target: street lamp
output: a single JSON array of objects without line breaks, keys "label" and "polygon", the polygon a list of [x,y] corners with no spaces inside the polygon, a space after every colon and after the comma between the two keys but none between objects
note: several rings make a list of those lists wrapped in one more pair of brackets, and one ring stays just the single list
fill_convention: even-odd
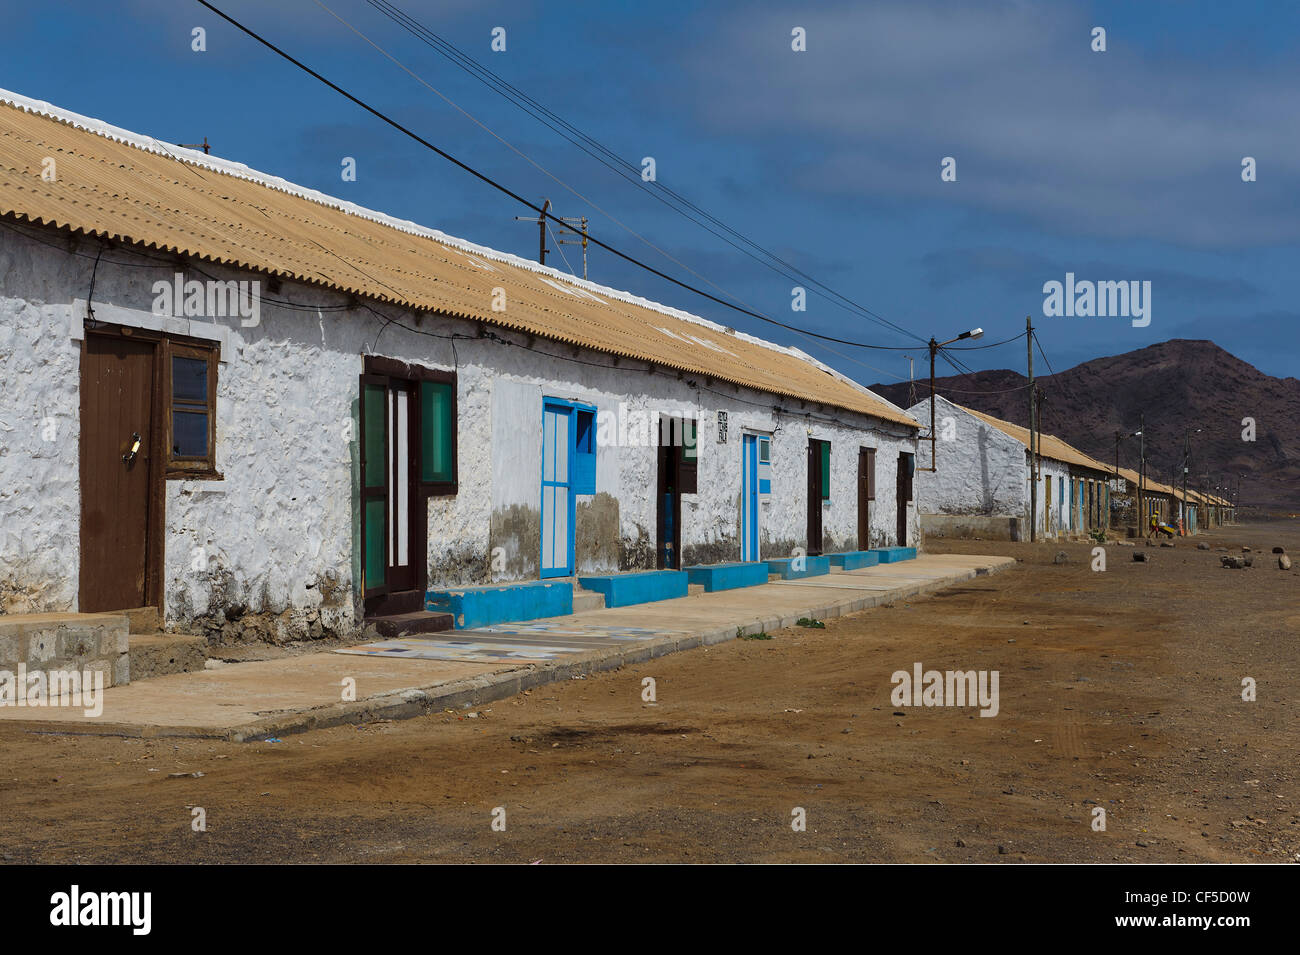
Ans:
[{"label": "street lamp", "polygon": [[982,328],[976,328],[961,333],[953,339],[940,343],[932,337],[929,342],[930,381],[931,441],[932,447],[931,464],[928,470],[933,473],[937,472],[937,448],[935,424],[935,362],[937,353],[940,348],[960,340],[981,338],[984,333]]},{"label": "street lamp", "polygon": [[1140,462],[1138,492],[1138,530],[1141,535],[1145,529],[1145,511],[1146,507],[1145,496],[1145,427],[1143,414],[1140,418],[1140,429],[1128,436],[1139,438],[1140,442]]},{"label": "street lamp", "polygon": [[1182,526],[1184,535],[1188,535],[1187,492],[1187,484],[1188,464],[1190,453],[1190,436],[1194,433],[1201,433],[1201,428],[1185,429],[1184,435],[1183,478]]}]

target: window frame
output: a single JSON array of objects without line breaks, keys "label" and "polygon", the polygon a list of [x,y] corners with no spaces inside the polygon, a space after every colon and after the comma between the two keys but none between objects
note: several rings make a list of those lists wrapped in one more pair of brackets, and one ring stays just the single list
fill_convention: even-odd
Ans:
[{"label": "window frame", "polygon": [[[414,382],[417,386],[412,411],[416,434],[421,436],[420,445],[421,457],[417,462],[420,478],[417,483],[421,493],[431,496],[451,496],[459,493],[459,465],[458,442],[459,420],[458,395],[458,376],[456,371],[440,370],[381,356],[365,356],[364,372],[368,375]],[[423,408],[422,391],[417,385],[424,381],[450,385],[450,401],[451,479],[444,481],[423,481]]]},{"label": "window frame", "polygon": [[[163,336],[161,340],[162,378],[162,393],[164,408],[163,435],[163,462],[164,478],[174,480],[219,480],[223,478],[216,468],[217,377],[220,354],[218,345],[188,340],[182,341]],[[176,411],[197,411],[201,408],[207,417],[207,452],[202,456],[178,455],[174,452],[174,415]],[[205,361],[207,366],[207,382],[206,397],[202,405],[188,399],[178,405],[174,393],[174,358],[187,358]]]}]

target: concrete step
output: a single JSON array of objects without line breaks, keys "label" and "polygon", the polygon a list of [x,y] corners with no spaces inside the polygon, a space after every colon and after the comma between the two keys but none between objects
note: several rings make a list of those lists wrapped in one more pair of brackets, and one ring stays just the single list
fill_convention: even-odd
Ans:
[{"label": "concrete step", "polygon": [[574,613],[604,609],[605,605],[605,595],[575,586],[573,593],[573,601],[572,608]]},{"label": "concrete step", "polygon": [[[765,562],[725,562],[715,564],[690,566],[685,568],[692,588],[698,586],[709,592],[741,588],[761,584],[768,582],[768,568]],[[699,592],[688,588],[690,593]]]},{"label": "concrete step", "polygon": [[688,592],[688,576],[684,571],[659,570],[652,571],[606,574],[583,574],[579,582],[586,589],[600,592],[605,596],[605,607],[618,607],[686,596]]},{"label": "concrete step", "polygon": [[207,659],[207,642],[204,637],[186,634],[158,632],[146,633],[131,632],[128,639],[129,670],[131,682],[172,674],[203,670]]},{"label": "concrete step", "polygon": [[431,590],[427,591],[425,609],[431,612],[449,614],[456,629],[470,629],[502,623],[525,621],[573,613],[573,588],[566,578],[549,579],[518,581]]},{"label": "concrete step", "polygon": [[383,637],[390,639],[413,634],[442,632],[453,629],[454,621],[452,614],[443,612],[415,611],[415,612],[367,618],[364,623],[368,626],[373,625]]},{"label": "concrete step", "polygon": [[162,622],[157,607],[144,607],[122,611],[128,617],[129,633],[134,634],[155,634],[161,630]]}]

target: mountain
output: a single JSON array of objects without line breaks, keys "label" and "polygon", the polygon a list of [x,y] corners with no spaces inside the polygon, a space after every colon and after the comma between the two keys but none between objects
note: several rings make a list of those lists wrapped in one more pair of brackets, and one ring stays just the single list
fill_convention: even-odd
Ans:
[{"label": "mountain", "polygon": [[[1034,376],[1046,396],[1042,408],[1042,429],[1112,466],[1116,456],[1115,433],[1132,434],[1144,416],[1148,473],[1166,483],[1180,482],[1185,429],[1202,429],[1191,437],[1189,488],[1206,489],[1234,500],[1240,475],[1242,508],[1300,512],[1300,380],[1294,377],[1276,378],[1263,373],[1209,341],[1175,339],[1123,354],[1094,359],[1053,375]],[[1026,376],[1013,370],[994,370],[936,379],[936,392],[953,401],[1027,427],[1029,414]],[[912,384],[870,385],[872,390],[906,409]],[[1139,440],[1126,438],[1121,445],[1121,465],[1138,468]],[[929,380],[915,381],[917,401],[929,396]],[[1243,439],[1246,417],[1255,420],[1255,441]]]}]

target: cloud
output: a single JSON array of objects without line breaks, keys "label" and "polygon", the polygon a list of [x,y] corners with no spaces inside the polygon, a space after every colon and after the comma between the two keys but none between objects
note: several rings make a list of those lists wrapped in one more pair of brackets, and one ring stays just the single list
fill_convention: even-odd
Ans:
[{"label": "cloud", "polygon": [[1009,292],[1041,296],[1042,285],[1049,280],[1063,281],[1065,271],[1073,272],[1078,280],[1107,281],[1134,280],[1151,282],[1153,291],[1163,299],[1178,302],[1242,302],[1258,298],[1261,293],[1257,286],[1241,278],[1222,278],[1181,270],[1145,265],[1132,260],[1120,261],[1085,260],[1076,255],[1064,255],[1054,258],[1005,247],[983,246],[930,252],[919,258],[925,279],[929,287],[942,290],[978,281],[995,281]]},{"label": "cloud", "polygon": [[[695,83],[711,92],[694,100],[701,124],[754,140],[757,148],[775,151],[803,138],[818,148],[799,174],[800,185],[843,196],[923,200],[1005,217],[1059,232],[1212,246],[1261,244],[1299,239],[1300,128],[1290,121],[1300,105],[1296,68],[1288,61],[1240,62],[1196,56],[1149,58],[1117,41],[1103,54],[1089,50],[1091,23],[1080,5],[989,2],[974,4],[917,0],[867,5],[847,4],[796,13],[765,11],[732,17],[686,58]],[[790,28],[796,23],[807,28],[808,52],[790,51]],[[1241,159],[1249,154],[1259,162],[1259,182],[1241,182]],[[957,182],[940,182],[940,160],[948,155],[957,158]]]}]

